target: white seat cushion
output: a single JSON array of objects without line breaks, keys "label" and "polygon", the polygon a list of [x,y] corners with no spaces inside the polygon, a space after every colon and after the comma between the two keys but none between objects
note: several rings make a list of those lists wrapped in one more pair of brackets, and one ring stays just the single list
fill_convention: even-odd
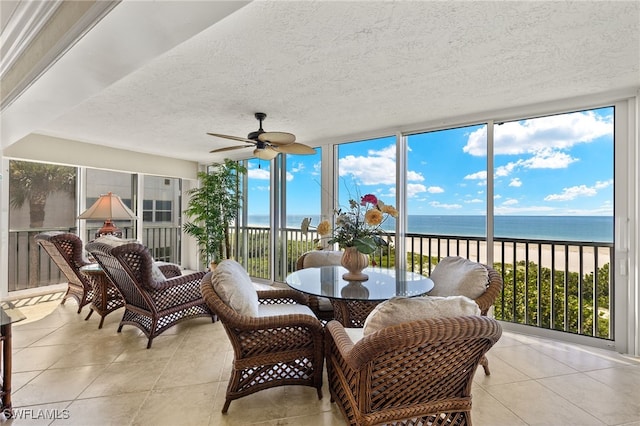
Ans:
[{"label": "white seat cushion", "polygon": [[259,315],[259,302],[256,289],[245,269],[237,262],[230,259],[226,259],[219,263],[212,274],[212,284],[214,289],[222,301],[241,315],[256,317]]},{"label": "white seat cushion", "polygon": [[449,296],[463,295],[472,299],[476,299],[485,292],[488,284],[488,271],[482,264],[457,256],[450,256],[443,259],[437,264],[430,276],[434,284],[434,288],[429,292],[429,296],[440,296],[444,297]]},{"label": "white seat cushion", "polygon": [[436,297],[425,296],[423,297],[395,297],[383,302],[376,306],[366,319],[363,330],[363,335],[366,336],[383,328],[396,324],[418,320],[439,317],[452,317],[459,316],[480,315],[480,310],[477,304],[471,299],[464,296]]},{"label": "white seat cushion", "polygon": [[308,306],[299,304],[288,304],[283,303],[279,304],[275,304],[259,305],[258,310],[258,317],[267,317],[281,315],[298,314],[302,314],[311,316],[316,318],[312,310]]}]

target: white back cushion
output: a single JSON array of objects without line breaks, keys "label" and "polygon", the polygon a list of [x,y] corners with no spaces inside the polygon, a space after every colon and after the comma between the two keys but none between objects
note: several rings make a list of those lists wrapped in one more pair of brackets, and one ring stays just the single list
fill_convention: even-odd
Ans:
[{"label": "white back cushion", "polygon": [[343,253],[342,251],[320,250],[315,250],[305,253],[303,260],[303,268],[337,265],[341,265],[341,260]]},{"label": "white back cushion", "polygon": [[214,289],[222,301],[241,315],[257,317],[259,313],[258,307],[259,303],[256,290],[246,270],[237,262],[230,259],[226,259],[219,263],[212,274],[212,284]]},{"label": "white back cushion", "polygon": [[434,283],[434,288],[429,292],[429,296],[447,296],[462,295],[474,299],[482,295],[486,290],[488,282],[488,271],[482,264],[457,256],[450,256],[443,259],[437,264],[430,276]]},{"label": "white back cushion", "polygon": [[364,324],[363,335],[365,336],[386,327],[397,324],[407,322],[423,319],[439,317],[452,317],[459,316],[480,315],[480,310],[477,304],[473,300],[463,296],[439,297],[433,297],[426,296],[422,297],[395,297],[383,302],[376,306],[366,319]]}]

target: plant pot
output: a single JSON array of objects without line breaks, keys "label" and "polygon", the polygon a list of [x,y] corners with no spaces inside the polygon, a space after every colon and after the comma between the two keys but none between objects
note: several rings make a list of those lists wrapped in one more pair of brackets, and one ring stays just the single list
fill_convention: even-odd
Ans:
[{"label": "plant pot", "polygon": [[343,274],[342,278],[348,281],[364,281],[368,279],[368,275],[361,272],[368,266],[369,262],[368,256],[360,252],[354,247],[347,247],[344,251],[341,260],[341,265],[350,272]]}]

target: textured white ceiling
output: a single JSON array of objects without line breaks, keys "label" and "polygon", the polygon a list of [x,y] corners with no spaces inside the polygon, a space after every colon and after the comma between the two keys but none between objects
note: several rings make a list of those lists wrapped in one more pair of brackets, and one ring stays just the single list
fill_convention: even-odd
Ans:
[{"label": "textured white ceiling", "polygon": [[[300,142],[316,146],[380,131],[413,130],[467,117],[539,103],[614,91],[634,91],[640,88],[640,2],[434,2],[428,1],[401,2],[255,1],[246,5],[235,3],[235,11],[163,54],[159,46],[166,41],[162,26],[172,23],[174,9],[159,7],[157,2],[122,2],[75,47],[89,50],[94,59],[64,65],[70,54],[49,70],[66,65],[66,83],[57,89],[76,93],[74,100],[42,112],[27,131],[104,145],[205,162],[219,160],[209,150],[239,143],[206,135],[211,132],[242,136],[258,128],[253,112],[267,112],[264,130],[293,132]],[[151,28],[132,37],[132,28],[143,23],[127,17],[133,3],[154,22]],[[182,14],[202,17],[202,1],[180,4]],[[95,88],[76,84],[87,73],[106,74]],[[38,99],[56,106],[56,97],[43,83]],[[149,57],[136,63],[126,56],[150,48]],[[9,118],[19,120],[20,99],[7,112]],[[99,50],[87,45],[100,41]],[[245,150],[224,153],[250,153]]]}]

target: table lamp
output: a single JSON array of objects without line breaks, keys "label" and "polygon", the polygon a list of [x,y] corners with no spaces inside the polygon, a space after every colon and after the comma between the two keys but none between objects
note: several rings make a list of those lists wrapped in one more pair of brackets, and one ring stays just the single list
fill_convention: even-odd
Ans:
[{"label": "table lamp", "polygon": [[106,194],[102,194],[95,203],[78,217],[80,219],[104,220],[104,226],[97,231],[95,238],[105,235],[113,235],[118,237],[122,237],[122,231],[113,224],[111,220],[129,220],[136,219],[136,215],[124,204],[120,197],[110,192]]}]

